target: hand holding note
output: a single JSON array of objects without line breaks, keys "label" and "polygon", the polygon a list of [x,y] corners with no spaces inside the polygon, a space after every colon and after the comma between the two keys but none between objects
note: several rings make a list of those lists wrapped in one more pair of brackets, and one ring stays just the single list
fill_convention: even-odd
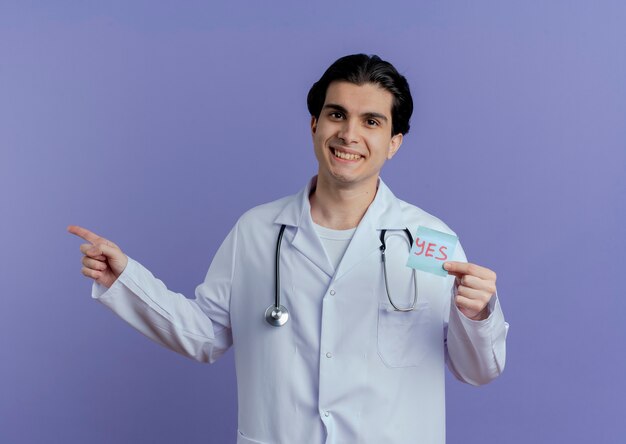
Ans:
[{"label": "hand holding note", "polygon": [[444,268],[451,274],[456,276],[457,291],[456,293],[455,302],[460,311],[469,318],[475,320],[481,320],[485,319],[490,315],[487,306],[492,297],[496,292],[496,274],[493,270],[471,263],[451,261],[444,264]]},{"label": "hand holding note", "polygon": [[455,303],[461,312],[467,317],[474,320],[483,320],[489,316],[488,305],[491,298],[496,292],[496,273],[488,268],[466,262],[448,261],[453,255],[458,240],[456,236],[420,226],[417,231],[415,241],[411,249],[407,266],[444,277],[450,274],[456,276],[456,290]]}]

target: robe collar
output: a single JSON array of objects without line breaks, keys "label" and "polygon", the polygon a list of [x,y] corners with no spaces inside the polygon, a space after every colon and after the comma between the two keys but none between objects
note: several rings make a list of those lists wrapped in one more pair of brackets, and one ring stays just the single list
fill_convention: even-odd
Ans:
[{"label": "robe collar", "polygon": [[312,221],[309,197],[311,191],[316,185],[318,176],[314,176],[302,190],[291,197],[275,219],[276,224],[295,228],[295,230],[289,230],[290,236],[286,231],[285,236],[295,248],[329,276],[334,277],[335,281],[380,247],[380,230],[400,230],[406,227],[399,201],[383,181],[379,177],[376,195],[357,227],[352,239],[336,270],[331,265]]}]

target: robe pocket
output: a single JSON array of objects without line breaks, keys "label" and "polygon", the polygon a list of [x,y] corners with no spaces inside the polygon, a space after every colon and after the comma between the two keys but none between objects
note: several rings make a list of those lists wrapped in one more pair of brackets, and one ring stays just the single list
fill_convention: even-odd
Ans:
[{"label": "robe pocket", "polygon": [[378,353],[385,365],[392,368],[413,367],[418,366],[428,351],[428,338],[431,327],[432,317],[430,306],[425,299],[417,303],[413,311],[405,312],[396,311],[389,302],[379,302],[377,335]]}]

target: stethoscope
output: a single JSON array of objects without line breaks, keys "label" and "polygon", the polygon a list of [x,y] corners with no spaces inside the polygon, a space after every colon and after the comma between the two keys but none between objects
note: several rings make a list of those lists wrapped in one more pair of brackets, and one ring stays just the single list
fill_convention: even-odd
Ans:
[{"label": "stethoscope", "polygon": [[[280,304],[280,251],[282,240],[286,225],[282,224],[278,236],[275,255],[275,302],[269,306],[265,312],[265,319],[270,325],[278,327],[283,325],[289,320],[289,312],[286,307]],[[415,288],[412,304],[409,307],[403,308],[396,305],[391,298],[388,283],[385,255],[386,250],[385,235],[388,230],[381,230],[380,238],[381,244],[379,248],[381,252],[381,258],[383,265],[385,287],[388,298],[395,311],[406,312],[414,310],[417,301],[418,293],[418,288],[416,274],[416,270],[412,269],[412,276]],[[412,246],[413,239],[408,228],[403,229],[409,241],[409,251]]]}]

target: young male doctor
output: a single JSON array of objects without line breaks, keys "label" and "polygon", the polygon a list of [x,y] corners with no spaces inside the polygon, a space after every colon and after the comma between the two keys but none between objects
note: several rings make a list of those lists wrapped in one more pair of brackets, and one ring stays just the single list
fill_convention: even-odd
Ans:
[{"label": "young male doctor", "polygon": [[[357,55],[344,56],[332,64],[308,94],[313,146],[319,165],[318,172],[299,193],[253,208],[240,217],[216,253],[203,282],[197,286],[194,301],[172,291],[140,263],[124,254],[116,244],[76,225],[67,229],[89,242],[81,245],[83,274],[93,280],[92,295],[143,334],[166,347],[198,361],[212,363],[234,344],[239,406],[237,443],[330,444],[445,443],[444,369],[446,365],[459,380],[475,385],[485,384],[500,375],[505,365],[505,340],[508,329],[496,293],[496,274],[488,268],[467,262],[460,243],[445,265],[446,277],[406,267],[410,246],[405,228],[414,236],[419,226],[454,235],[440,219],[395,197],[379,176],[383,164],[396,154],[408,129],[413,105],[408,83],[392,65],[375,56]],[[382,230],[385,246],[383,263],[381,247]]]}]

